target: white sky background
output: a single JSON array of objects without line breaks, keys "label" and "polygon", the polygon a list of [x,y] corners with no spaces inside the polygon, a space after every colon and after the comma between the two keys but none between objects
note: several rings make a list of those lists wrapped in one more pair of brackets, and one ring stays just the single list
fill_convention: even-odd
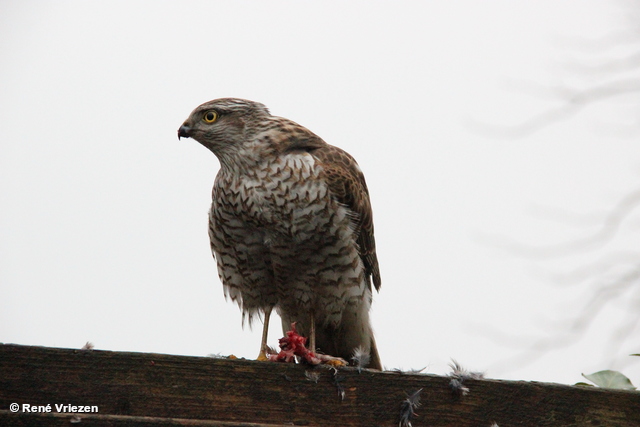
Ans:
[{"label": "white sky background", "polygon": [[[177,141],[176,130],[198,104],[219,97],[241,97],[265,103],[274,114],[290,118],[354,155],[365,172],[371,194],[383,286],[374,300],[373,322],[383,363],[389,368],[427,368],[426,372],[444,374],[452,357],[471,370],[485,370],[488,377],[573,383],[584,373],[611,368],[620,370],[640,385],[640,364],[625,355],[640,352],[637,328],[621,346],[611,348],[610,339],[625,318],[627,297],[605,309],[583,338],[528,361],[529,347],[536,339],[561,336],[564,321],[578,314],[590,295],[587,286],[560,287],[549,276],[590,264],[605,252],[588,252],[578,256],[526,258],[500,248],[485,236],[498,235],[526,245],[552,245],[592,235],[614,204],[639,186],[637,133],[626,139],[613,134],[637,122],[637,100],[632,95],[599,102],[573,116],[521,138],[492,137],[471,123],[512,126],[561,104],[544,89],[560,85],[583,88],[608,80],[608,75],[580,72],[569,64],[596,64],[624,57],[639,46],[627,43],[615,49],[590,49],[590,43],[631,27],[633,3],[584,1],[330,2],[141,2],[46,2],[0,1],[0,145],[0,342],[77,348],[91,340],[97,349],[201,355],[216,353],[252,358],[258,354],[260,324],[242,330],[240,310],[225,300],[208,244],[207,217],[211,187],[219,164],[214,155],[191,139]],[[640,222],[637,215],[625,223],[619,237],[605,247],[613,252],[633,249]],[[282,335],[277,319],[272,320],[270,344]]]}]

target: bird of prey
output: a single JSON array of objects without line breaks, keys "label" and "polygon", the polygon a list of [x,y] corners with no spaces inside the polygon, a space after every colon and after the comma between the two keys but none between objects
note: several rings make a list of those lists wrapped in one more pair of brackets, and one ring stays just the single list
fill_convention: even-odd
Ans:
[{"label": "bird of prey", "polygon": [[225,294],[238,304],[250,324],[254,315],[263,316],[263,331],[259,359],[264,361],[270,314],[274,308],[281,317],[284,331],[295,321],[298,332],[309,338],[309,349],[349,360],[356,350],[369,355],[369,368],[382,369],[369,318],[373,286],[378,291],[381,283],[375,244],[370,198],[363,173],[352,156],[340,149],[327,143],[306,128],[290,120],[272,115],[262,103],[235,98],[221,98],[199,105],[179,128],[178,137],[193,138],[214,153],[221,164],[213,186],[209,223],[209,234],[211,246]]}]

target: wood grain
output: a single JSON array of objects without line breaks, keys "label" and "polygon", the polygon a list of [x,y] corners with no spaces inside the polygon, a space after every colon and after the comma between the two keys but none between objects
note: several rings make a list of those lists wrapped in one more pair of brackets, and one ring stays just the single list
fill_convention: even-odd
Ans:
[{"label": "wood grain", "polygon": [[[256,427],[291,425],[324,426],[398,426],[402,402],[413,392],[422,388],[421,403],[412,426],[491,426],[494,422],[501,426],[640,426],[640,392],[610,390],[543,383],[490,380],[466,380],[464,384],[471,390],[466,396],[457,396],[451,391],[449,378],[434,375],[381,372],[348,368],[337,371],[324,367],[313,368],[301,365],[156,354],[64,349],[0,344],[0,426],[69,426],[71,422],[80,421],[79,425],[147,426],[172,425]],[[96,414],[49,413],[10,413],[10,403],[37,405],[96,405],[100,411]],[[317,383],[306,377],[305,370],[318,374]],[[340,389],[344,390],[344,401],[340,397]]]}]

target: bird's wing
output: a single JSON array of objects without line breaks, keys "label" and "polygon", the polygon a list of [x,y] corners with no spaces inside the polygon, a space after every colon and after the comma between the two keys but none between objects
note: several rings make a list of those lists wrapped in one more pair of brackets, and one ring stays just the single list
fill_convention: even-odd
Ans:
[{"label": "bird's wing", "polygon": [[357,240],[360,256],[364,263],[367,280],[372,280],[376,290],[380,288],[381,282],[375,244],[372,212],[368,190],[363,173],[354,158],[346,152],[337,147],[327,144],[312,150],[312,154],[321,164],[323,171],[323,176],[326,181],[331,192],[337,201],[349,208],[354,214],[354,221],[356,225]]},{"label": "bird's wing", "polygon": [[331,192],[337,201],[346,206],[354,215],[359,253],[365,267],[365,274],[370,286],[372,280],[376,291],[380,288],[381,282],[375,244],[372,212],[368,190],[363,173],[354,158],[342,149],[328,144],[312,132],[292,121],[281,118],[273,118],[295,131],[286,135],[284,152],[291,152],[299,150],[308,152],[319,162],[323,170],[323,176],[326,181]]}]

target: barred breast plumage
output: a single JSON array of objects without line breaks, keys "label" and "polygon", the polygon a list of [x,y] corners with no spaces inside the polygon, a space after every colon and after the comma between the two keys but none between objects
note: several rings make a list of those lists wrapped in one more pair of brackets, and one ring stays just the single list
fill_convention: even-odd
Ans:
[{"label": "barred breast plumage", "polygon": [[270,312],[275,308],[281,317],[285,331],[294,321],[302,335],[310,335],[311,346],[325,353],[349,359],[357,347],[371,354],[370,368],[382,369],[369,320],[373,284],[379,290],[380,279],[374,241],[372,218],[368,192],[363,174],[355,161],[348,153],[327,143],[307,129],[289,120],[272,116],[262,104],[238,99],[226,98],[208,102],[196,108],[180,128],[178,136],[194,138],[215,153],[221,164],[213,189],[209,226],[211,246],[226,295],[239,304],[244,316],[265,315],[261,352],[263,357]]}]

